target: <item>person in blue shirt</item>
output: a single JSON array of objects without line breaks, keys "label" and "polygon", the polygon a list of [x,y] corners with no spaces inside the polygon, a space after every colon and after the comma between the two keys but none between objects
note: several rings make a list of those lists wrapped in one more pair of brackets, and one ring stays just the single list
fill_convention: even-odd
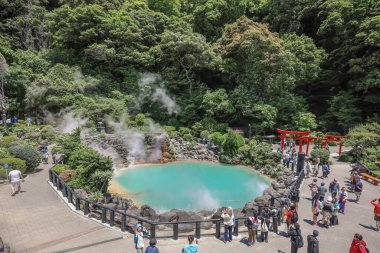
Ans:
[{"label": "person in blue shirt", "polygon": [[149,242],[149,245],[151,245],[147,247],[145,251],[145,253],[159,253],[159,249],[156,247],[157,241],[155,238],[151,238]]},{"label": "person in blue shirt", "polygon": [[363,190],[363,185],[360,179],[360,177],[358,177],[355,184],[355,188],[356,202],[359,202],[359,200]]},{"label": "person in blue shirt", "polygon": [[199,249],[199,247],[196,241],[194,241],[194,237],[193,235],[189,235],[188,238],[189,244],[184,247],[182,251],[184,253],[197,253]]}]

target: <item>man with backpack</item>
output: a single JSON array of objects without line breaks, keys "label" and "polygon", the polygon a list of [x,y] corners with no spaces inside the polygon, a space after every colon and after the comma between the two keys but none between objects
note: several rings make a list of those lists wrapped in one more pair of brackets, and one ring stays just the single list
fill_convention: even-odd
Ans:
[{"label": "man with backpack", "polygon": [[307,253],[319,253],[319,242],[317,238],[319,234],[320,233],[316,230],[314,230],[312,235],[308,235],[307,238],[308,245],[307,248]]},{"label": "man with backpack", "polygon": [[302,248],[304,244],[303,241],[303,239],[300,228],[300,226],[297,222],[294,224],[294,228],[292,227],[289,232],[291,243],[291,253],[297,253],[299,248]]}]

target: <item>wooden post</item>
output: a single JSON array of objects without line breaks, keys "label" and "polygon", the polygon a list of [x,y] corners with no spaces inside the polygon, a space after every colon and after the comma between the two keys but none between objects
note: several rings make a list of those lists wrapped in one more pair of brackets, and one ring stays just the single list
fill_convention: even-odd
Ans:
[{"label": "wooden post", "polygon": [[155,238],[156,236],[155,224],[151,224],[150,227],[150,234],[151,238]]},{"label": "wooden post", "polygon": [[216,224],[216,238],[218,238],[219,240],[221,233],[221,221],[217,221]]},{"label": "wooden post", "polygon": [[87,201],[85,201],[84,208],[84,215],[87,215],[89,212],[89,202]]},{"label": "wooden post", "polygon": [[76,197],[75,202],[75,208],[76,210],[80,210],[80,199]]},{"label": "wooden post", "polygon": [[195,235],[197,239],[200,239],[201,237],[201,229],[200,222],[196,222],[196,231]]},{"label": "wooden post", "polygon": [[237,219],[235,219],[234,229],[234,233],[237,237],[238,236],[239,230],[239,223]]},{"label": "wooden post", "polygon": [[339,146],[339,156],[341,156],[342,150],[342,144],[340,141]]},{"label": "wooden post", "polygon": [[64,184],[62,193],[64,197],[67,197],[67,185],[65,185]]},{"label": "wooden post", "polygon": [[122,215],[121,224],[121,231],[124,232],[125,232],[126,228],[126,215],[124,214]]},{"label": "wooden post", "polygon": [[72,194],[71,190],[69,188],[68,191],[68,201],[69,203],[73,203]]},{"label": "wooden post", "polygon": [[178,223],[174,223],[173,226],[173,238],[174,240],[178,240]]},{"label": "wooden post", "polygon": [[110,210],[110,225],[111,227],[114,226],[115,212],[114,210]]},{"label": "wooden post", "polygon": [[310,139],[307,139],[306,153],[306,155],[307,157],[309,153],[309,149]]},{"label": "wooden post", "polygon": [[284,149],[284,143],[285,135],[281,134],[281,150],[283,153]]},{"label": "wooden post", "polygon": [[299,139],[299,152],[303,152],[302,151],[303,146],[302,148],[303,143],[303,140],[301,136]]},{"label": "wooden post", "polygon": [[102,210],[102,218],[101,222],[104,223],[106,223],[106,210],[107,212],[106,208],[103,207]]}]

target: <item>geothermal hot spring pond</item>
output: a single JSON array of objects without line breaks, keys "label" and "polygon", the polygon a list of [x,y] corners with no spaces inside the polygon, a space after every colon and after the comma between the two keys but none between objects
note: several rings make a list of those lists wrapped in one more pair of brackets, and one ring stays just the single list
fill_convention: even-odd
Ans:
[{"label": "geothermal hot spring pond", "polygon": [[124,189],[126,190],[129,197],[139,204],[146,204],[157,210],[165,211],[163,210],[177,209],[197,211],[200,210],[210,210],[224,206],[231,206],[235,208],[243,207],[246,202],[260,196],[269,183],[268,181],[257,173],[242,166],[234,166],[205,162],[174,162],[174,163],[140,166],[129,168],[125,170],[116,178],[116,182]]}]

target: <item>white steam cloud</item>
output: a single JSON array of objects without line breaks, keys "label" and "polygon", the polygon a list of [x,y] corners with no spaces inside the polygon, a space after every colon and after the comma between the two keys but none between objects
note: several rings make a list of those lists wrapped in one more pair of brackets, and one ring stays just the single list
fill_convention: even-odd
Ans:
[{"label": "white steam cloud", "polygon": [[138,109],[148,100],[160,103],[167,111],[168,115],[178,114],[180,109],[176,102],[169,96],[165,87],[165,84],[160,75],[152,73],[141,73],[138,82],[138,84],[140,91],[139,95],[136,100],[135,104]]}]

